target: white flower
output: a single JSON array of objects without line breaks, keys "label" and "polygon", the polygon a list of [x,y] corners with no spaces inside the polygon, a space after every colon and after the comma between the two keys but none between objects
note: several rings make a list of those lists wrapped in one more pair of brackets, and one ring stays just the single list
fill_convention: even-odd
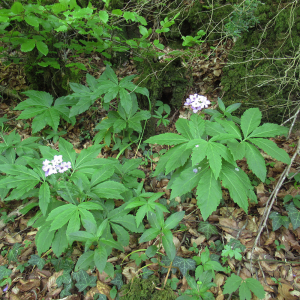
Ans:
[{"label": "white flower", "polygon": [[239,168],[235,168],[236,171],[239,171]]},{"label": "white flower", "polygon": [[198,173],[198,169],[196,168],[194,169],[193,170],[194,173]]},{"label": "white flower", "polygon": [[200,147],[198,146],[200,145],[195,145],[196,148]]},{"label": "white flower", "polygon": [[55,174],[58,172],[60,173],[64,173],[66,171],[71,168],[71,162],[63,162],[62,157],[62,155],[55,155],[53,159],[53,160],[50,161],[46,159],[43,163],[43,165],[42,169],[45,173],[45,175],[46,177],[50,175]]}]

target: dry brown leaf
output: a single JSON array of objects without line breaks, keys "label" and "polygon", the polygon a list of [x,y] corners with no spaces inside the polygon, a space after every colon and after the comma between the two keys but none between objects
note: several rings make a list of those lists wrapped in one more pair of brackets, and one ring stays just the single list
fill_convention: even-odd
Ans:
[{"label": "dry brown leaf", "polygon": [[40,280],[38,279],[32,279],[25,281],[22,279],[20,279],[19,283],[17,285],[20,291],[24,292],[26,291],[30,291],[32,289],[39,288],[40,286]]},{"label": "dry brown leaf", "polygon": [[199,237],[195,239],[191,238],[191,246],[193,246],[193,243],[196,243],[197,246],[201,245],[206,239],[207,238],[203,235],[200,235]]},{"label": "dry brown leaf", "polygon": [[127,279],[127,283],[131,281],[136,275],[137,273],[137,268],[135,267],[125,267],[122,272],[122,273],[125,277]]},{"label": "dry brown leaf", "polygon": [[94,295],[98,293],[103,294],[110,300],[112,300],[111,296],[110,298],[110,293],[111,287],[106,284],[100,281],[97,281],[97,286],[90,289],[85,296],[84,300],[92,300],[94,299]]},{"label": "dry brown leaf", "polygon": [[274,243],[272,242],[274,242],[276,237],[275,236],[275,232],[272,231],[269,236],[269,238],[265,241],[264,245],[269,245]]},{"label": "dry brown leaf", "polygon": [[289,300],[295,300],[299,299],[298,297],[291,295],[291,293],[289,292],[293,291],[293,289],[292,285],[284,284],[280,284],[278,287],[278,293],[284,298],[282,299]]}]

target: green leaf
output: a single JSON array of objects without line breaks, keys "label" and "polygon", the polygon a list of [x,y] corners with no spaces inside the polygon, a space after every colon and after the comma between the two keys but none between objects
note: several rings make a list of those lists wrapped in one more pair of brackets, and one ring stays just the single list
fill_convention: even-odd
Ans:
[{"label": "green leaf", "polygon": [[205,157],[206,157],[208,145],[209,145],[208,142],[202,139],[195,139],[188,143],[187,147],[188,147],[192,144],[196,143],[196,144],[192,149],[192,162],[193,166],[195,166],[201,162],[202,162]]},{"label": "green leaf", "polygon": [[288,215],[290,219],[293,226],[294,231],[295,230],[299,227],[300,227],[300,213],[296,207],[295,206],[293,202],[291,202],[287,207]]},{"label": "green leaf", "polygon": [[7,277],[7,278],[11,275],[12,271],[11,269],[7,269],[6,264],[5,266],[3,265],[1,266],[0,267],[0,280],[1,280],[6,277]]},{"label": "green leaf", "polygon": [[206,220],[217,208],[222,198],[222,193],[220,181],[215,178],[211,168],[207,169],[205,173],[203,173],[197,187],[197,204],[201,212],[203,219]]},{"label": "green leaf", "polygon": [[95,193],[98,197],[102,198],[111,199],[123,199],[122,195],[120,194],[126,191],[126,188],[120,183],[113,181],[105,181],[93,187],[91,191]]},{"label": "green leaf", "polygon": [[38,254],[41,256],[43,252],[46,252],[50,247],[52,243],[54,237],[55,231],[49,231],[50,227],[47,222],[47,224],[41,227],[38,231],[36,235],[36,243]]},{"label": "green leaf", "polygon": [[179,223],[183,218],[185,214],[185,212],[183,211],[179,212],[177,212],[172,214],[165,222],[164,228],[167,229],[172,229],[176,226],[180,224]]},{"label": "green leaf", "polygon": [[36,43],[35,45],[35,40],[31,39],[26,39],[26,42],[22,43],[21,47],[21,51],[24,52],[28,52],[32,51],[35,47]]},{"label": "green leaf", "polygon": [[[84,291],[87,287],[92,287],[96,286],[97,277],[92,275],[90,277],[87,273],[87,272],[81,269],[77,273],[73,273],[73,278],[78,282],[74,285],[78,288],[79,293],[80,292]],[[78,262],[82,256],[87,253],[85,253],[79,258]],[[91,252],[90,250],[89,252]]]},{"label": "green leaf", "polygon": [[36,44],[38,50],[45,56],[47,56],[48,52],[49,52],[48,47],[45,43],[41,41],[37,41]]},{"label": "green leaf", "polygon": [[33,266],[37,266],[39,270],[42,270],[43,268],[46,263],[44,259],[37,255],[31,255],[31,257],[28,261],[29,264]]},{"label": "green leaf", "polygon": [[68,239],[66,239],[66,235],[67,225],[64,225],[62,228],[58,229],[58,230],[55,235],[52,245],[52,249],[54,254],[58,257],[67,249],[68,245]]},{"label": "green leaf", "polygon": [[218,235],[219,233],[215,225],[213,225],[206,221],[201,221],[199,224],[198,231],[204,234],[207,240],[210,239],[211,236],[216,234]]},{"label": "green leaf", "polygon": [[155,239],[160,233],[160,229],[156,228],[151,228],[147,230],[142,234],[142,235],[139,240],[139,243],[141,243],[149,241]]},{"label": "green leaf", "polygon": [[174,133],[166,133],[151,137],[144,142],[151,144],[168,145],[176,145],[187,142],[190,140],[185,137]]},{"label": "green leaf", "polygon": [[240,286],[242,282],[242,278],[234,274],[232,274],[226,281],[224,287],[223,294],[230,294],[236,291]]},{"label": "green leaf", "polygon": [[63,160],[67,162],[70,161],[72,166],[73,170],[75,170],[74,168],[75,164],[76,154],[75,150],[73,149],[73,145],[65,140],[66,139],[60,138],[59,141],[59,149],[61,153],[63,156]]},{"label": "green leaf", "polygon": [[266,168],[264,159],[259,150],[254,146],[248,143],[245,143],[245,156],[247,160],[247,163],[249,167],[258,178],[263,182],[265,181],[267,171]]},{"label": "green leaf", "polygon": [[290,221],[289,217],[287,216],[281,216],[278,212],[272,211],[269,217],[271,220],[272,218],[272,230],[275,231],[281,227],[282,226],[283,226],[287,229],[288,229]]},{"label": "green leaf", "polygon": [[44,215],[45,215],[48,207],[48,205],[50,202],[50,190],[49,186],[47,182],[45,182],[40,186],[39,191],[39,206],[43,214]]},{"label": "green leaf", "polygon": [[24,11],[24,7],[23,7],[22,3],[18,2],[14,2],[11,8],[11,11],[15,14],[19,14]]},{"label": "green leaf", "polygon": [[118,85],[118,79],[115,73],[112,68],[108,65],[107,64],[105,71],[105,76],[106,74],[108,78],[116,85]]},{"label": "green leaf", "polygon": [[79,168],[87,162],[89,161],[93,161],[101,151],[103,145],[93,145],[93,146],[86,148],[88,149],[83,149],[78,156],[76,160],[76,165],[75,163],[74,169],[78,170]]},{"label": "green leaf", "polygon": [[[247,214],[248,208],[248,196],[247,198],[249,186],[247,184],[241,176],[243,172],[240,168],[238,172],[233,166],[228,163],[224,162],[222,169],[220,173],[220,180],[221,180],[224,187],[229,189],[230,195],[232,198],[234,202],[236,202]],[[246,173],[244,175],[247,177]]]},{"label": "green leaf", "polygon": [[119,92],[120,98],[120,102],[122,106],[128,115],[130,113],[132,106],[132,101],[131,97],[129,93],[126,89],[122,88],[120,88]]},{"label": "green leaf", "polygon": [[[111,224],[112,228],[117,235],[118,241],[119,242],[125,247],[128,246],[130,237],[128,231],[123,228],[122,226],[112,223]],[[139,226],[139,225],[140,224],[136,225]]]},{"label": "green leaf", "polygon": [[163,231],[162,231],[164,235],[162,237],[162,243],[165,251],[168,257],[171,261],[173,261],[176,255],[176,250],[175,246],[173,242],[173,236],[171,231],[167,229],[163,229]]},{"label": "green leaf", "polygon": [[39,26],[39,19],[36,17],[32,15],[28,15],[24,17],[24,19],[26,22],[27,23],[32,26],[35,27]]},{"label": "green leaf", "polygon": [[261,122],[262,115],[259,109],[257,108],[251,108],[247,110],[246,110],[242,116],[241,119],[241,128],[243,132],[244,138],[245,139],[247,138],[252,131],[258,127]]},{"label": "green leaf", "polygon": [[261,283],[257,280],[253,278],[247,278],[245,281],[247,285],[247,286],[255,295],[256,296],[260,299],[264,299],[265,295],[265,292],[263,287]]},{"label": "green leaf", "polygon": [[109,18],[108,14],[106,10],[102,10],[100,11],[99,12],[99,16],[102,21],[106,24],[107,23]]},{"label": "green leaf", "polygon": [[206,151],[207,158],[209,162],[210,168],[211,168],[216,179],[218,178],[222,165],[222,160],[220,155],[217,150],[216,152],[216,147],[214,147],[214,143],[213,143],[208,142],[207,153]]},{"label": "green leaf", "polygon": [[199,166],[200,170],[199,172],[197,168],[197,173],[193,172],[193,168],[188,168],[181,172],[179,177],[175,179],[175,180],[168,188],[172,189],[172,190],[170,198],[172,199],[180,196],[191,191],[198,183],[200,179],[204,173],[209,167],[209,165],[204,163],[208,161],[204,161]]},{"label": "green leaf", "polygon": [[277,124],[268,123],[264,123],[263,125],[256,128],[248,137],[249,138],[260,137],[258,138],[269,137],[274,137],[278,135],[285,135],[287,134],[289,129],[285,127],[281,126]]},{"label": "green leaf", "polygon": [[94,252],[94,258],[95,264],[100,274],[101,273],[102,273],[106,265],[108,256],[107,252],[105,248],[105,247],[98,246],[98,247]]},{"label": "green leaf", "polygon": [[239,290],[239,296],[240,300],[251,300],[251,292],[246,283],[247,282],[242,282],[240,287]]},{"label": "green leaf", "polygon": [[241,106],[241,103],[235,103],[233,104],[228,107],[227,107],[225,111],[228,113],[231,113],[236,110]]},{"label": "green leaf", "polygon": [[194,271],[196,267],[196,264],[194,260],[192,259],[184,258],[177,256],[176,256],[173,262],[173,266],[176,267],[178,267],[183,276],[185,277],[189,270]]},{"label": "green leaf", "polygon": [[234,160],[240,160],[244,158],[245,154],[245,142],[239,142],[235,140],[229,140],[231,141],[227,141],[227,145],[229,149],[233,156]]},{"label": "green leaf", "polygon": [[95,263],[94,262],[94,252],[92,251],[88,251],[84,253],[79,257],[79,258],[77,262],[75,267],[75,271],[78,271],[80,269],[87,270],[90,266],[94,267]]},{"label": "green leaf", "polygon": [[287,164],[290,164],[291,161],[289,156],[286,152],[286,151],[278,147],[273,141],[265,139],[260,138],[256,138],[254,139],[252,138],[248,140],[260,148],[265,152],[277,160],[283,162]]},{"label": "green leaf", "polygon": [[72,215],[73,214],[77,211],[78,207],[72,204],[66,204],[61,206],[60,206],[51,211],[47,218],[47,221],[49,221],[53,220],[52,225],[51,223],[50,231],[58,229],[68,222]]},{"label": "green leaf", "polygon": [[242,140],[242,136],[240,130],[235,124],[233,121],[223,120],[217,118],[216,121],[222,125],[227,132],[227,133],[232,134],[234,138],[236,138],[240,140]]}]

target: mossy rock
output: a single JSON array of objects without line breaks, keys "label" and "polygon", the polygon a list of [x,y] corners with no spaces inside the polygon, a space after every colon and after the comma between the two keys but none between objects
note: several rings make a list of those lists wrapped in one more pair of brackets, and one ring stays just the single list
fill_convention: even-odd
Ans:
[{"label": "mossy rock", "polygon": [[164,289],[160,290],[156,289],[159,283],[159,279],[155,276],[152,276],[147,279],[135,278],[133,280],[130,284],[124,285],[121,290],[121,295],[120,300],[135,300],[137,299],[142,300],[175,300],[177,297],[174,292],[168,284]]},{"label": "mossy rock", "polygon": [[[223,100],[226,105],[238,102],[243,104],[238,112],[241,114],[247,109],[251,107],[259,107],[263,114],[263,121],[278,123],[279,124],[287,118],[288,113],[296,102],[299,80],[299,67],[288,68],[292,61],[300,44],[300,39],[297,28],[300,28],[300,20],[299,16],[300,10],[299,6],[293,11],[287,8],[279,12],[282,8],[274,1],[267,0],[265,5],[259,6],[258,11],[260,25],[243,34],[229,53],[228,64],[223,70],[223,74],[221,84],[225,93]],[[292,16],[294,18],[291,28],[288,21]],[[286,40],[287,32],[291,33]],[[269,21],[273,18],[273,22]]]}]

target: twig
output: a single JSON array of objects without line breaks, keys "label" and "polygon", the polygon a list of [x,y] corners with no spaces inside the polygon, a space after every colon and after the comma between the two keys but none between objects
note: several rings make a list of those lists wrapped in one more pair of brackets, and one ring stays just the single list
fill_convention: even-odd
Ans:
[{"label": "twig", "polygon": [[281,175],[275,187],[266,204],[266,207],[263,215],[261,219],[258,231],[258,233],[251,251],[250,259],[251,257],[250,269],[252,269],[252,262],[254,250],[257,245],[259,239],[263,230],[266,225],[271,209],[276,199],[276,197],[281,187],[289,172],[293,162],[295,159],[300,150],[300,140],[299,138],[297,148],[291,160],[291,162],[285,169]]}]

